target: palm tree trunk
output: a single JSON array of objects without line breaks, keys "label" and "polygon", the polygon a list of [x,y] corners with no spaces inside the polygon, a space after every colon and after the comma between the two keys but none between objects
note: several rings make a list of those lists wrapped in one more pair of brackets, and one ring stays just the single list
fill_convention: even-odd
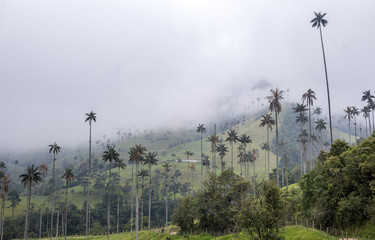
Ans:
[{"label": "palm tree trunk", "polygon": [[107,205],[108,203],[107,210],[107,239],[109,240],[110,230],[110,202],[111,186],[111,168],[112,170],[111,164],[111,160],[110,162],[109,174],[108,191],[108,201]]},{"label": "palm tree trunk", "polygon": [[5,197],[4,189],[3,188],[3,193],[2,206],[1,221],[1,227],[0,225],[1,231],[1,240],[3,240],[4,224],[5,207],[5,201],[4,197]]},{"label": "palm tree trunk", "polygon": [[310,168],[310,172],[313,168],[313,166],[312,153],[313,149],[311,137],[311,132],[312,134],[311,127],[311,105],[309,102],[309,135],[310,141],[309,146],[310,144],[309,154]]},{"label": "palm tree trunk", "polygon": [[132,166],[132,177],[131,192],[131,236],[133,232],[133,221],[134,213],[133,215],[134,211],[134,198],[133,194],[134,196],[133,187],[134,183],[133,168],[133,163]]},{"label": "palm tree trunk", "polygon": [[142,188],[141,199],[141,230],[143,230],[143,224],[144,208],[144,177],[142,177],[142,183],[141,190]]},{"label": "palm tree trunk", "polygon": [[277,179],[277,184],[278,188],[280,186],[279,183],[279,168],[278,153],[278,114],[275,110],[276,129],[276,157],[277,171],[276,175]]},{"label": "palm tree trunk", "polygon": [[59,222],[59,209],[57,213],[56,229],[56,240],[58,240],[58,236]]},{"label": "palm tree trunk", "polygon": [[330,142],[332,146],[333,140],[332,127],[331,112],[330,95],[329,90],[328,75],[327,70],[327,66],[326,62],[324,46],[322,34],[321,27],[319,27],[320,33],[321,43],[323,55],[324,64],[325,72],[326,81],[327,91],[328,105],[329,115],[330,133]]},{"label": "palm tree trunk", "polygon": [[368,123],[369,127],[369,136],[371,136],[372,132],[371,124],[370,115],[371,114],[368,114],[368,118],[369,124]]},{"label": "palm tree trunk", "polygon": [[91,174],[91,157],[92,153],[91,146],[91,120],[89,120],[89,129],[90,127],[89,134],[89,159],[88,174],[88,178],[89,180],[87,188],[86,205],[86,240],[88,239],[89,227],[90,223],[89,215],[89,211],[90,207],[89,203],[90,197],[89,199],[90,194]]},{"label": "palm tree trunk", "polygon": [[65,200],[65,219],[64,232],[63,230],[64,234],[65,240],[67,239],[66,235],[67,237],[67,203],[68,187],[68,183],[66,187]]},{"label": "palm tree trunk", "polygon": [[[231,146],[231,167],[233,170],[234,172],[233,161],[233,141],[230,142]],[[242,175],[242,172],[241,173]]]},{"label": "palm tree trunk", "polygon": [[[138,193],[139,189],[138,182],[138,174],[136,174],[136,220],[135,224],[136,228],[136,239],[138,240],[139,234],[138,235],[139,229],[139,204]],[[136,167],[136,173],[138,173],[138,168],[139,164],[137,160]]]},{"label": "palm tree trunk", "polygon": [[375,130],[374,119],[374,110],[370,111],[372,112],[372,130],[375,131],[374,128]]},{"label": "palm tree trunk", "polygon": [[267,153],[266,149],[264,149],[265,151],[265,160],[264,158],[265,162],[265,180],[267,176],[267,159],[266,155]]},{"label": "palm tree trunk", "polygon": [[44,189],[44,180],[43,178],[42,185],[42,192],[41,203],[40,216],[39,231],[39,240],[41,237],[42,227],[42,223],[43,209],[43,205]]},{"label": "palm tree trunk", "polygon": [[151,168],[151,164],[149,164],[149,193],[148,191],[149,198],[148,211],[149,209],[148,218],[148,230],[150,230],[151,222],[151,199],[152,183]]},{"label": "palm tree trunk", "polygon": [[351,145],[351,138],[350,125],[350,118],[348,117],[349,118],[348,123],[349,121],[348,127],[349,125],[349,145]]},{"label": "palm tree trunk", "polygon": [[355,134],[355,145],[357,142],[357,131],[356,124],[357,126],[356,122],[356,118],[354,115],[354,120]]},{"label": "palm tree trunk", "polygon": [[368,133],[367,120],[365,116],[365,120],[366,132],[366,139],[368,137]]},{"label": "palm tree trunk", "polygon": [[26,204],[26,211],[25,222],[24,239],[28,239],[28,235],[29,223],[28,224],[29,218],[29,212],[31,197],[31,184],[29,184],[28,189],[28,196]]},{"label": "palm tree trunk", "polygon": [[302,178],[304,174],[303,167],[304,164],[303,159],[303,146],[301,142],[300,151],[300,163],[301,177]]},{"label": "palm tree trunk", "polygon": [[[119,233],[119,216],[120,208],[119,204],[120,198],[119,194],[120,190],[119,192],[120,184],[120,180],[119,181],[119,186],[117,192],[117,220],[116,233]],[[120,179],[120,177],[120,167],[118,167],[118,175]]]},{"label": "palm tree trunk", "polygon": [[270,167],[269,163],[270,159],[269,154],[270,149],[269,140],[269,130],[267,125],[267,142],[268,146],[267,153],[268,162],[267,163],[268,171],[267,176],[268,176],[267,178],[269,181],[270,177]]},{"label": "palm tree trunk", "polygon": [[202,162],[203,148],[202,135],[202,131],[201,134],[201,192],[203,188],[203,166]]},{"label": "palm tree trunk", "polygon": [[286,177],[286,190],[288,193],[288,173],[287,160],[287,156],[285,153],[284,157],[285,163],[285,169],[286,173],[285,171]]},{"label": "palm tree trunk", "polygon": [[53,232],[53,220],[54,216],[55,200],[55,191],[54,187],[55,181],[55,161],[56,161],[55,157],[55,153],[54,152],[53,169],[52,186],[52,201],[51,218],[51,223],[50,228],[51,226],[50,233],[50,240],[52,240]]},{"label": "palm tree trunk", "polygon": [[166,201],[165,199],[166,203],[165,202],[166,206],[166,217],[165,222],[166,220],[165,225],[165,230],[167,229],[168,223],[168,194],[169,186],[168,181],[167,179],[166,192]]}]

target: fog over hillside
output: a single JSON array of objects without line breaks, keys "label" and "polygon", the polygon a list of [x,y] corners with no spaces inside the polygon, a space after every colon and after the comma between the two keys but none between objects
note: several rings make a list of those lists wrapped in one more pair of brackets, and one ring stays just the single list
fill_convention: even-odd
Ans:
[{"label": "fog over hillside", "polygon": [[363,106],[360,100],[362,92],[373,87],[373,64],[375,60],[375,31],[373,27],[375,2],[369,0],[349,1],[300,1],[296,0],[280,1],[216,1],[183,0],[179,1],[113,1],[91,0],[24,1],[2,0],[0,4],[0,110],[0,152],[28,151],[34,149],[44,149],[55,141],[62,146],[73,147],[88,140],[88,124],[84,122],[85,114],[92,110],[97,113],[97,121],[93,127],[93,139],[105,134],[114,135],[118,129],[141,129],[163,127],[194,127],[199,123],[208,122],[224,115],[233,115],[246,111],[250,112],[260,104],[266,103],[264,98],[271,88],[279,87],[285,91],[285,101],[296,102],[309,87],[317,93],[317,103],[326,112],[327,104],[325,82],[319,33],[310,23],[315,11],[327,12],[328,26],[323,29],[331,91],[333,112],[338,116],[343,116],[342,109],[348,105]]}]

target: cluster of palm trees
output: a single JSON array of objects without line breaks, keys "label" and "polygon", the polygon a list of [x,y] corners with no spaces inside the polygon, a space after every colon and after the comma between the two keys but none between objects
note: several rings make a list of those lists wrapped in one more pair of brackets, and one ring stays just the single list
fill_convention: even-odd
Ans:
[{"label": "cluster of palm trees", "polygon": [[[375,96],[371,94],[371,90],[367,90],[362,93],[363,94],[361,100],[362,101],[368,103],[360,109],[355,106],[347,106],[344,110],[345,116],[344,116],[348,121],[349,144],[351,144],[351,123],[353,120],[354,126],[354,130],[355,142],[357,139],[357,118],[361,113],[364,118],[365,126],[365,137],[367,137],[372,134],[371,133],[375,131],[374,120],[375,103],[374,102]],[[360,138],[362,138],[362,132],[360,127],[361,134],[360,132]],[[372,119],[372,125],[371,122],[371,117]]]}]

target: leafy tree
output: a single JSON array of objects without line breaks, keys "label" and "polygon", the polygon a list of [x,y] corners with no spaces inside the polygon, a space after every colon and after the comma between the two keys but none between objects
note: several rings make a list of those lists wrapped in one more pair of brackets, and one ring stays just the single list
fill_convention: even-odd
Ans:
[{"label": "leafy tree", "polygon": [[65,179],[66,186],[65,199],[65,219],[64,234],[65,240],[68,238],[66,238],[67,234],[67,224],[68,220],[67,207],[67,203],[68,191],[70,183],[75,180],[75,176],[73,172],[73,167],[70,167],[65,169],[65,173],[60,177],[63,179]]},{"label": "leafy tree", "polygon": [[115,150],[115,146],[114,145],[112,146],[107,146],[107,150],[103,152],[102,159],[105,162],[109,162],[110,166],[109,167],[109,172],[108,179],[109,177],[108,185],[108,189],[107,216],[107,239],[109,240],[110,228],[110,206],[111,182],[111,176],[112,162],[116,162],[119,161],[119,153]]},{"label": "leafy tree", "polygon": [[201,141],[201,152],[200,156],[201,160],[201,191],[203,187],[203,163],[202,165],[203,157],[203,135],[206,131],[206,127],[205,129],[204,124],[198,124],[198,126],[196,132],[199,133],[200,133]]},{"label": "leafy tree", "polygon": [[262,115],[260,120],[261,122],[259,126],[261,127],[265,127],[266,125],[267,131],[267,143],[268,147],[267,152],[267,164],[268,168],[267,169],[267,179],[270,179],[270,175],[269,160],[269,152],[270,148],[269,137],[269,130],[273,131],[272,130],[272,126],[275,125],[275,121],[272,117],[272,116],[271,112],[270,114]]},{"label": "leafy tree", "polygon": [[326,81],[327,93],[328,105],[329,115],[330,135],[330,142],[332,145],[333,141],[332,127],[331,112],[331,106],[330,101],[329,86],[328,79],[327,66],[326,62],[324,46],[322,33],[321,26],[325,27],[327,25],[328,21],[324,19],[324,18],[326,14],[327,13],[321,14],[321,12],[318,13],[314,12],[315,16],[310,22],[310,23],[314,23],[312,25],[312,27],[317,27],[315,28],[319,29],[323,56],[325,73]]},{"label": "leafy tree", "polygon": [[51,221],[50,240],[52,239],[52,233],[53,227],[51,226],[55,226],[53,224],[55,205],[55,169],[56,155],[61,151],[61,147],[56,144],[56,142],[54,142],[54,144],[49,145],[50,149],[49,148],[49,153],[53,153],[53,166],[52,185],[52,190],[51,188],[52,194],[52,202],[51,217]]},{"label": "leafy tree", "polygon": [[227,133],[228,137],[225,140],[225,141],[230,143],[231,147],[231,168],[234,169],[233,162],[233,147],[234,143],[236,143],[239,139],[237,135],[238,133],[233,129],[231,129],[227,131]]},{"label": "leafy tree", "polygon": [[40,178],[41,172],[39,172],[38,167],[36,167],[32,164],[31,166],[29,165],[24,174],[20,175],[21,181],[28,190],[28,196],[26,206],[25,226],[24,235],[24,239],[28,239],[29,219],[29,213],[31,201],[31,191],[33,184],[36,184],[42,181],[42,180],[41,176]]},{"label": "leafy tree", "polygon": [[89,122],[89,159],[88,170],[88,174],[87,174],[89,179],[87,187],[86,206],[86,240],[88,239],[89,227],[90,223],[89,214],[90,206],[89,202],[91,179],[91,165],[92,155],[91,142],[92,122],[96,122],[96,112],[95,114],[92,110],[90,113],[85,113],[86,117],[85,122]]},{"label": "leafy tree", "polygon": [[283,204],[281,198],[281,194],[277,186],[276,186],[270,181],[264,181],[262,184],[256,187],[256,193],[248,197],[245,201],[242,210],[238,213],[237,220],[240,227],[246,230],[250,237],[250,239],[258,240],[263,239],[285,239],[279,235],[279,230],[281,227],[281,222],[283,214]]},{"label": "leafy tree", "polygon": [[278,116],[281,111],[282,111],[282,107],[280,102],[283,98],[283,95],[284,91],[277,88],[275,89],[271,89],[271,95],[266,97],[269,101],[269,111],[273,111],[275,112],[276,138],[276,155],[277,175],[277,186],[279,186],[279,169],[278,154],[278,150],[279,142],[278,144],[279,139],[278,126]]}]

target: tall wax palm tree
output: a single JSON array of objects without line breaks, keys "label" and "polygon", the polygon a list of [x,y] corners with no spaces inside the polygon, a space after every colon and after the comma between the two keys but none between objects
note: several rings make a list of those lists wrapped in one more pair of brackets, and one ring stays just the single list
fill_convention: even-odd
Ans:
[{"label": "tall wax palm tree", "polygon": [[322,132],[322,130],[326,130],[326,122],[322,119],[316,119],[318,120],[314,123],[318,124],[316,126],[316,130],[318,130],[320,137],[319,135],[320,141],[320,145],[321,149],[320,150],[324,149],[323,148]]},{"label": "tall wax palm tree", "polygon": [[[144,160],[144,156],[147,150],[145,146],[144,148],[141,144],[137,145],[136,145],[130,149],[130,155],[131,153],[130,159],[132,162],[136,164],[136,173],[140,172],[139,171],[139,164],[142,164]],[[136,220],[135,224],[136,230],[136,239],[138,240],[139,236],[139,195],[138,174],[136,174]]]},{"label": "tall wax palm tree", "polygon": [[[375,98],[375,96],[372,95],[370,90],[366,90],[368,91],[363,92],[363,95],[361,101],[367,101],[368,105],[367,107],[368,107],[369,112],[371,112],[371,110],[373,107],[374,103],[373,98]],[[375,129],[371,130],[370,115],[371,114],[368,114],[369,124],[369,131],[371,136],[371,132],[374,131],[374,130]],[[373,117],[374,118],[374,114]],[[374,119],[373,120],[374,123]],[[372,127],[374,128],[374,126]]]},{"label": "tall wax palm tree", "polygon": [[131,236],[133,232],[133,228],[134,206],[133,201],[134,203],[134,187],[133,189],[134,181],[134,164],[136,163],[137,155],[135,151],[135,148],[130,148],[130,151],[128,152],[129,156],[129,160],[128,163],[131,164],[132,168],[131,173],[131,182],[132,180],[131,187],[131,223],[131,227],[130,232],[131,230]]},{"label": "tall wax palm tree", "polygon": [[204,156],[202,163],[204,167],[205,165],[206,169],[205,180],[207,180],[207,173],[210,166],[209,156],[205,155]]},{"label": "tall wax palm tree", "polygon": [[73,172],[73,167],[70,167],[65,169],[65,173],[60,177],[63,179],[65,179],[66,186],[65,199],[65,212],[64,217],[65,215],[65,219],[64,224],[65,222],[64,230],[64,234],[65,240],[66,240],[67,232],[67,200],[69,184],[73,181],[75,180],[75,176]]},{"label": "tall wax palm tree", "polygon": [[221,143],[216,147],[216,152],[217,152],[221,159],[221,171],[222,173],[225,169],[225,164],[223,160],[224,157],[228,151],[227,146],[226,148],[225,144]]},{"label": "tall wax palm tree", "polygon": [[211,142],[212,161],[212,171],[216,176],[216,150],[215,152],[216,148],[216,144],[220,142],[219,137],[214,133],[209,136],[207,141]]},{"label": "tall wax palm tree", "polygon": [[110,203],[111,185],[111,178],[112,162],[116,162],[119,161],[120,154],[115,150],[115,146],[114,145],[112,146],[107,146],[107,150],[103,152],[102,159],[105,162],[109,162],[109,170],[108,179],[109,177],[108,186],[108,193],[107,212],[107,239],[109,240],[110,228]]},{"label": "tall wax palm tree", "polygon": [[268,152],[270,148],[269,149],[269,144],[267,143],[263,143],[261,146],[261,150],[264,150],[265,156],[264,160],[265,162],[265,170],[264,174],[265,173],[264,177],[267,178],[267,156],[266,158],[267,152]]},{"label": "tall wax palm tree", "polygon": [[354,119],[355,135],[355,142],[357,139],[357,123],[356,121],[357,117],[360,113],[358,108],[354,106],[352,106],[352,118]]},{"label": "tall wax palm tree", "polygon": [[238,133],[233,129],[231,129],[227,131],[227,133],[228,137],[225,140],[225,141],[230,143],[231,149],[231,167],[234,171],[233,160],[233,147],[234,143],[236,143],[239,139],[237,135]]},{"label": "tall wax palm tree", "polygon": [[201,162],[201,191],[203,187],[203,167],[202,163],[203,157],[203,135],[206,131],[206,127],[205,129],[204,124],[198,124],[198,126],[196,132],[199,133],[200,133],[201,139],[201,152],[200,156]]},{"label": "tall wax palm tree", "polygon": [[362,114],[363,112],[363,117],[365,118],[366,130],[366,137],[370,136],[369,135],[368,133],[367,122],[367,118],[369,121],[369,126],[370,124],[370,111],[371,111],[368,106],[364,106],[361,110]]},{"label": "tall wax palm tree", "polygon": [[148,170],[145,169],[141,169],[138,173],[137,175],[142,178],[141,185],[141,193],[142,191],[141,196],[141,230],[143,230],[143,218],[144,212],[143,208],[144,204],[144,179],[149,176]]},{"label": "tall wax palm tree", "polygon": [[126,165],[123,159],[120,159],[114,163],[114,167],[118,169],[118,177],[119,175],[118,181],[117,198],[117,218],[116,233],[119,233],[119,227],[120,209],[120,176],[121,176],[120,173],[121,169],[123,169],[127,166]]},{"label": "tall wax palm tree", "polygon": [[319,117],[322,112],[322,109],[320,107],[316,107],[313,112],[313,113]]},{"label": "tall wax palm tree", "polygon": [[344,109],[345,114],[345,118],[349,119],[348,120],[349,132],[349,145],[351,145],[351,138],[350,125],[350,121],[352,117],[352,107],[348,106]]},{"label": "tall wax palm tree", "polygon": [[46,163],[42,163],[39,167],[41,174],[43,178],[42,179],[42,191],[41,204],[40,215],[39,232],[39,238],[41,238],[42,228],[42,222],[43,210],[43,206],[44,188],[45,176],[46,176],[49,170],[48,165],[47,167]]},{"label": "tall wax palm tree", "polygon": [[151,177],[152,169],[152,165],[157,165],[158,161],[156,158],[158,153],[156,152],[148,152],[145,157],[145,159],[144,163],[148,165],[149,179],[149,187],[148,198],[149,196],[148,208],[149,212],[148,213],[148,230],[150,230],[151,226],[151,200],[152,182],[152,175]]},{"label": "tall wax palm tree", "polygon": [[[242,179],[243,177],[243,164],[245,161],[244,157],[245,153],[243,145],[239,145],[237,148],[238,152],[238,155],[237,156],[239,160],[240,168],[240,175]],[[246,176],[246,173],[245,174]]]},{"label": "tall wax palm tree", "polygon": [[[239,142],[243,145],[244,149],[245,153],[246,152],[246,148],[247,144],[252,143],[252,141],[251,137],[245,134],[242,134],[238,139]],[[246,168],[245,173],[247,170],[248,161],[245,161],[245,170]],[[245,179],[247,179],[247,174],[245,174]]]},{"label": "tall wax palm tree", "polygon": [[374,118],[375,120],[374,115],[375,107],[375,103],[373,100],[368,102],[368,106],[371,110],[372,114],[372,130],[373,132],[375,131]]},{"label": "tall wax palm tree", "polygon": [[[310,89],[308,89],[308,91],[302,95],[302,103],[306,102],[308,106],[309,114],[309,133],[310,137],[312,135],[311,124],[311,105],[312,107],[315,99],[316,101],[316,96],[314,91]],[[312,157],[311,157],[313,149],[312,142],[311,140],[310,142],[309,157],[309,161],[312,161]]]},{"label": "tall wax palm tree", "polygon": [[277,88],[275,89],[270,89],[271,95],[266,97],[266,99],[268,99],[270,106],[269,104],[269,109],[272,113],[273,110],[275,112],[276,132],[276,160],[277,170],[276,174],[277,178],[277,186],[281,186],[279,184],[279,175],[278,148],[278,141],[279,137],[278,132],[278,116],[279,114],[282,110],[281,102],[279,102],[283,99],[283,95],[284,91]]},{"label": "tall wax palm tree", "polygon": [[169,188],[169,173],[171,170],[171,166],[168,162],[162,165],[163,166],[167,177],[166,176],[165,185],[166,189],[165,204],[166,214],[165,225],[165,229],[167,229],[168,223],[168,204]]},{"label": "tall wax palm tree", "polygon": [[302,159],[303,159],[301,163],[301,179],[303,175],[306,174],[306,144],[309,140],[309,135],[306,129],[303,129],[301,133],[301,135],[300,133],[297,139],[297,142],[300,142],[302,146],[301,145],[302,150],[303,151],[301,151],[303,155]]},{"label": "tall wax palm tree", "polygon": [[187,165],[188,163],[187,167],[187,171],[186,175],[187,176],[186,178],[188,183],[189,176],[188,178],[189,175],[190,163],[189,159],[191,158],[189,157],[193,155],[193,152],[189,151],[187,151],[185,152],[187,159]]},{"label": "tall wax palm tree", "polygon": [[90,113],[85,113],[86,117],[85,122],[89,122],[89,155],[88,174],[88,179],[89,179],[87,188],[86,205],[86,240],[88,239],[89,228],[90,222],[89,224],[90,219],[89,218],[89,208],[90,210],[89,199],[90,190],[91,178],[90,179],[91,171],[91,165],[92,153],[91,144],[92,122],[96,122],[96,112],[95,114],[92,110]]},{"label": "tall wax palm tree", "polygon": [[329,86],[328,77],[326,60],[325,56],[325,52],[322,33],[321,27],[323,26],[324,27],[327,25],[328,21],[324,19],[324,18],[326,14],[327,13],[321,14],[321,12],[318,13],[314,12],[315,16],[315,17],[309,22],[314,24],[312,24],[312,27],[317,27],[317,29],[319,29],[323,56],[324,65],[326,82],[327,92],[328,104],[329,116],[330,136],[330,142],[332,145],[333,141],[332,127],[331,112],[331,108],[330,99]]},{"label": "tall wax palm tree", "polygon": [[273,131],[272,130],[272,126],[275,125],[275,120],[272,118],[272,114],[270,113],[271,114],[262,115],[260,120],[261,122],[259,126],[262,127],[266,127],[267,131],[267,143],[268,147],[267,152],[267,179],[270,179],[269,154],[270,147],[269,138],[269,130]]},{"label": "tall wax palm tree", "polygon": [[52,239],[53,223],[54,214],[55,206],[55,167],[56,155],[61,151],[61,147],[56,144],[56,142],[53,143],[55,144],[49,145],[50,149],[49,148],[49,153],[53,153],[53,166],[52,185],[52,202],[51,217],[51,221],[50,240]]},{"label": "tall wax palm tree", "polygon": [[31,190],[33,185],[38,183],[42,181],[42,178],[40,177],[41,173],[39,172],[38,167],[36,167],[32,164],[31,166],[29,165],[24,174],[20,175],[21,181],[28,190],[28,196],[26,204],[26,211],[25,222],[24,239],[28,239],[29,219],[29,214],[31,198]]}]

